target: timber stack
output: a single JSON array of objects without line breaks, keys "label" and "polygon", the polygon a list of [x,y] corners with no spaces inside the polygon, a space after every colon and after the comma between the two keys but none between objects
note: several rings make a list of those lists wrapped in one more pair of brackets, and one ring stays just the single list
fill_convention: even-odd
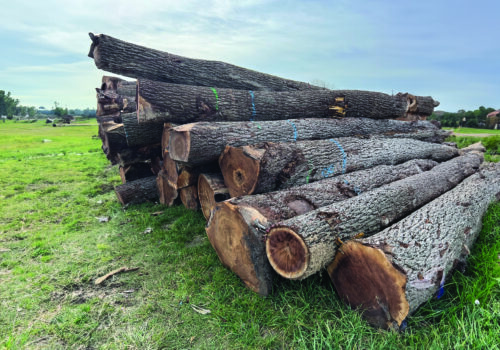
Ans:
[{"label": "timber stack", "polygon": [[360,90],[332,90],[263,73],[221,62],[187,58],[133,44],[105,35],[91,35],[90,56],[99,69],[135,79],[130,81],[105,75],[97,92],[99,130],[103,151],[111,162],[119,166],[123,184],[115,188],[122,205],[156,200],[168,207],[180,202],[189,209],[201,209],[207,221],[206,233],[221,262],[241,278],[246,287],[264,296],[272,292],[275,278],[302,279],[326,269],[340,297],[354,308],[360,308],[368,321],[377,327],[398,329],[415,309],[438,292],[456,264],[464,260],[480,229],[481,218],[489,204],[500,197],[500,166],[481,165],[483,158],[480,150],[463,151],[444,142],[449,133],[426,119],[439,103],[430,97],[401,93],[394,95]]}]

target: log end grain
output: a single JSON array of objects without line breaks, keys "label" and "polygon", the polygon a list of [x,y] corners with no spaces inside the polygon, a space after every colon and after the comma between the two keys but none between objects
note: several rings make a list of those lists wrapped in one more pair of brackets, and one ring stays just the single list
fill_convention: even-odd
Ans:
[{"label": "log end grain", "polygon": [[309,250],[301,236],[288,227],[280,227],[279,226],[271,229],[267,238],[266,245],[266,253],[271,265],[277,273],[286,278],[291,279],[298,279],[304,274],[307,269],[309,261]]},{"label": "log end grain", "polygon": [[218,203],[230,198],[229,192],[225,186],[223,180],[222,176],[214,174],[200,174],[198,178],[198,196],[203,214],[208,221],[211,211],[217,203]]},{"label": "log end grain", "polygon": [[167,206],[171,206],[175,204],[176,200],[178,197],[178,189],[176,185],[171,183],[168,179],[167,175],[166,175],[164,170],[161,170],[158,174],[156,180],[159,195],[159,199],[160,203]]},{"label": "log end grain", "polygon": [[186,208],[192,210],[198,210],[200,206],[198,198],[198,194],[197,185],[192,185],[180,189],[179,192],[179,196],[181,201]]},{"label": "log end grain", "polygon": [[252,148],[247,146],[238,148],[234,147],[226,146],[225,151],[220,155],[219,163],[224,179],[225,184],[229,190],[230,196],[235,197],[254,193],[258,181],[260,170],[260,153],[256,155]]},{"label": "log end grain", "polygon": [[340,297],[354,309],[362,309],[364,318],[371,324],[384,329],[398,329],[409,313],[409,304],[405,296],[406,276],[395,267],[388,259],[382,250],[364,245],[355,241],[349,241],[341,246],[334,260],[328,267],[328,273]]},{"label": "log end grain", "polygon": [[190,130],[194,124],[187,124],[176,128],[176,129],[171,131],[170,135],[169,146],[169,151],[172,158],[178,161],[185,162],[189,162],[190,149],[191,139],[191,135]]},{"label": "log end grain", "polygon": [[265,253],[262,242],[256,241],[249,229],[247,222],[254,222],[256,220],[267,225],[267,221],[257,210],[250,208],[242,208],[227,202],[218,203],[212,211],[211,216],[206,228],[207,235],[222,264],[234,272],[243,282],[249,289],[262,295],[268,295],[273,287],[269,276],[272,272],[270,266],[263,264],[261,260],[265,258]]}]

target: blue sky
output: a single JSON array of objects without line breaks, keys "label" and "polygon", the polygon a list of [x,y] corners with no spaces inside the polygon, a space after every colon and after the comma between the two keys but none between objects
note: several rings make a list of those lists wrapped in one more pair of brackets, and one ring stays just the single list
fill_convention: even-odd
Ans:
[{"label": "blue sky", "polygon": [[439,109],[450,111],[474,109],[480,106],[500,108],[500,1],[483,1],[427,1],[328,1],[208,0],[202,1],[178,0],[110,1],[78,0],[10,1],[0,0],[2,10],[0,14],[0,89],[9,91],[25,105],[52,107],[55,100],[69,108],[96,107],[94,88],[99,86],[102,74],[87,55],[91,44],[87,32],[103,33],[128,41],[188,57],[219,60],[296,80],[324,84],[331,89],[354,89],[379,91],[387,93],[408,92],[418,95],[430,95],[441,102]]}]

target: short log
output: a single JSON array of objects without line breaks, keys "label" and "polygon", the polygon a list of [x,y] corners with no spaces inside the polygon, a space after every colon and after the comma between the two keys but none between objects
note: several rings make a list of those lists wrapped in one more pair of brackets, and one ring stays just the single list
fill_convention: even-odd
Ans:
[{"label": "short log", "polygon": [[210,218],[210,214],[212,209],[216,204],[230,198],[229,191],[225,186],[222,175],[219,173],[213,173],[209,174],[205,173],[201,173],[198,178],[198,198],[200,202],[201,209],[203,214],[207,220]]},{"label": "short log", "polygon": [[154,175],[149,177],[140,179],[132,181],[126,183],[115,187],[115,192],[119,201],[122,205],[133,204],[138,204],[143,203],[149,201],[158,201],[158,193],[156,183],[156,179]]}]

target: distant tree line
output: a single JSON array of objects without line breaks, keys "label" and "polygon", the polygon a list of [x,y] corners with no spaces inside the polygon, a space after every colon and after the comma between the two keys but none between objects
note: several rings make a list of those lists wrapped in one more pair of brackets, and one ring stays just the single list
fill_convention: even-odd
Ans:
[{"label": "distant tree line", "polygon": [[493,129],[500,121],[498,116],[487,118],[487,115],[496,110],[493,108],[485,108],[484,106],[480,106],[477,110],[471,111],[460,110],[455,113],[451,112],[445,112],[435,111],[427,120],[436,120],[440,122],[443,127],[460,127],[483,128]]},{"label": "distant tree line", "polygon": [[12,97],[11,92],[5,92],[4,90],[0,90],[0,116],[5,116],[9,119],[11,119],[15,116],[34,118],[53,116],[61,117],[65,115],[83,116],[85,117],[92,118],[96,116],[96,109],[84,108],[86,109],[70,109],[61,107],[58,102],[54,102],[54,107],[50,110],[43,107],[38,108],[31,106],[25,106],[19,105],[19,100]]}]

